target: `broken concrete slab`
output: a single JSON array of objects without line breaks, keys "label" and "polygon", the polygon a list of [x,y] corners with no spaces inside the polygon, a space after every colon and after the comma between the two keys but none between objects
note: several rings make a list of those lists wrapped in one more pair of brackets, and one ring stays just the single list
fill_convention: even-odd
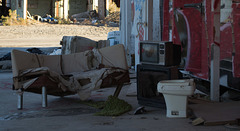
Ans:
[{"label": "broken concrete slab", "polygon": [[82,52],[96,48],[98,49],[110,46],[110,42],[107,40],[103,40],[95,41],[84,37],[78,36],[63,36],[62,41],[61,40],[60,45],[62,45],[62,54],[69,54]]},{"label": "broken concrete slab", "polygon": [[62,41],[61,40],[60,45],[62,45],[62,54],[69,54],[82,52],[88,50],[92,50],[90,49],[96,48],[97,44],[96,46],[96,41],[94,41],[90,39],[84,37],[76,36],[63,36]]},{"label": "broken concrete slab", "polygon": [[190,104],[189,106],[193,111],[196,117],[200,117],[205,120],[204,123],[204,125],[211,126],[218,125],[233,124],[237,124],[237,121],[240,117],[240,101],[234,101],[230,102],[212,103]]},{"label": "broken concrete slab", "polygon": [[[0,130],[25,130],[23,131],[32,130],[56,130],[60,131],[73,130],[82,130],[86,131],[101,130],[129,130],[133,131],[146,130],[154,131],[163,130],[169,131],[174,130],[188,130],[195,131],[193,130],[208,131],[222,131],[226,130],[226,126],[192,126],[189,119],[170,119],[165,117],[165,110],[157,108],[145,107],[148,112],[147,114],[133,115],[134,110],[139,107],[136,97],[126,97],[126,93],[128,89],[129,85],[124,85],[124,86],[120,94],[119,98],[124,100],[133,106],[133,110],[128,113],[126,113],[118,117],[108,117],[96,116],[92,115],[97,111],[95,109],[82,104],[81,103],[77,95],[68,96],[63,98],[52,96],[48,96],[49,108],[41,108],[41,95],[33,93],[26,92],[26,97],[24,99],[25,102],[23,110],[16,110],[16,96],[11,89],[12,87],[12,75],[11,71],[6,73],[0,73],[0,117],[13,116],[10,118],[18,118],[11,120],[0,120]],[[91,95],[91,100],[99,101],[100,100],[106,100],[110,94],[111,95],[115,88],[104,88],[93,92]],[[15,117],[14,114],[18,115]]]}]

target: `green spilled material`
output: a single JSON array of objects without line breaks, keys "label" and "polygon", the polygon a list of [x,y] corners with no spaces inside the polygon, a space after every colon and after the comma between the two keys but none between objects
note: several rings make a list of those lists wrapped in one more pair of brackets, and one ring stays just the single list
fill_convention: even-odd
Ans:
[{"label": "green spilled material", "polygon": [[95,115],[100,116],[118,116],[127,112],[131,110],[132,108],[132,106],[123,100],[118,99],[118,98],[113,96],[109,96],[107,101],[106,101],[104,106],[102,110],[99,112],[95,113]]}]

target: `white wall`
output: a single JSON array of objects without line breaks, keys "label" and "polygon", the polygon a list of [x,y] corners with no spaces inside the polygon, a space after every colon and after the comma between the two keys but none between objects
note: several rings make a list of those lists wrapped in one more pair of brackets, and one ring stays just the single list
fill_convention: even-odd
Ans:
[{"label": "white wall", "polygon": [[152,37],[153,41],[161,41],[161,30],[160,15],[160,0],[153,0],[153,31],[152,35],[153,35]]},{"label": "white wall", "polygon": [[120,10],[121,14],[120,12],[121,17],[120,26],[121,36],[120,43],[124,44],[126,51],[128,64],[130,67],[131,63],[131,54],[134,54],[134,49],[132,45],[134,45],[134,43],[131,43],[130,37],[131,35],[131,27],[132,29],[131,22],[131,1],[129,0],[121,0],[120,3]]},{"label": "white wall", "polygon": [[63,18],[66,19],[68,18],[68,14],[69,6],[69,0],[64,0],[64,4],[62,5],[64,5],[63,10],[63,16],[64,14]]},{"label": "white wall", "polygon": [[139,54],[139,44],[141,40],[147,40],[148,33],[147,30],[147,25],[148,21],[147,16],[147,4],[148,4],[147,0],[132,0],[134,7],[133,12],[134,10],[133,17],[134,15],[133,19],[131,35],[132,35],[135,47],[135,66],[140,63]]},{"label": "white wall", "polygon": [[93,0],[93,10],[97,10],[98,4],[98,0]]},{"label": "white wall", "polygon": [[121,19],[120,23],[121,39],[120,43],[122,43],[125,45],[129,64],[131,63],[131,59],[130,55],[135,53],[135,66],[140,63],[139,56],[139,42],[142,40],[148,40],[150,39],[155,41],[159,41],[161,40],[161,36],[160,15],[160,0],[152,0],[152,2],[149,1],[151,0],[121,0]]},{"label": "white wall", "polygon": [[232,1],[230,0],[221,0],[221,5],[225,5],[226,6],[222,9],[221,9],[220,13],[221,12],[220,22],[226,22],[227,20],[230,16],[232,12],[232,6],[231,8],[232,4]]}]

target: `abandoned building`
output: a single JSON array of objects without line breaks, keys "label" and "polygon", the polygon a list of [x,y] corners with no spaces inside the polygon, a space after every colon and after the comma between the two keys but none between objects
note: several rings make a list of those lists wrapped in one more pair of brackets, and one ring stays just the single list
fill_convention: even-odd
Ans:
[{"label": "abandoned building", "polygon": [[9,9],[13,10],[17,10],[17,14],[21,17],[25,19],[26,19],[28,14],[32,15],[37,15],[43,17],[47,15],[51,15],[53,17],[57,17],[66,19],[71,17],[72,15],[84,12],[93,10],[97,10],[101,18],[105,17],[107,15],[110,2],[112,2],[116,3],[117,7],[120,7],[120,0],[69,0],[1,0],[1,4],[0,7],[2,15],[6,15],[9,13],[7,13]]}]

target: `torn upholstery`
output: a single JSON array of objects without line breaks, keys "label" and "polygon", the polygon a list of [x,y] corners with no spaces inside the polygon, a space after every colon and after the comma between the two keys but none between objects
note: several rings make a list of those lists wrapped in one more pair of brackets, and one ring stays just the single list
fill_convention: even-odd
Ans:
[{"label": "torn upholstery", "polygon": [[13,77],[14,85],[13,89],[16,90],[20,89],[24,91],[28,91],[37,93],[41,93],[41,87],[46,86],[49,95],[63,96],[78,93],[81,99],[84,100],[88,98],[93,90],[99,89],[102,85],[115,85],[124,83],[129,82],[128,67],[127,65],[124,46],[120,44],[114,46],[98,49],[89,50],[84,52],[65,55],[52,55],[52,56],[32,54],[16,50],[12,50],[12,55]]}]

